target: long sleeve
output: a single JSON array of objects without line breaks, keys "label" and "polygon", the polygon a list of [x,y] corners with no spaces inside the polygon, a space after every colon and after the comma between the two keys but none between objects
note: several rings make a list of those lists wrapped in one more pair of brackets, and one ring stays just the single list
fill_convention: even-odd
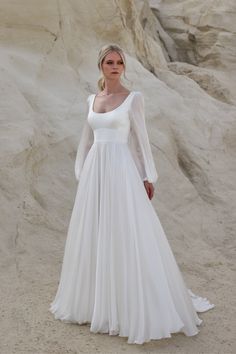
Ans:
[{"label": "long sleeve", "polygon": [[[88,122],[87,116],[86,114],[86,119],[83,126],[78,146],[77,151],[75,162],[75,176],[77,181],[79,181],[80,175],[86,158],[91,146],[92,146],[94,140],[94,136],[93,131],[91,127]],[[91,94],[87,99],[88,107],[90,103],[90,100]],[[87,112],[88,114],[88,110],[87,108]]]},{"label": "long sleeve", "polygon": [[146,127],[145,117],[144,98],[141,92],[137,91],[134,96],[131,103],[130,115],[130,119],[131,125],[130,124],[129,146],[134,160],[142,180],[147,180],[151,183],[156,183],[158,176],[153,157]]}]

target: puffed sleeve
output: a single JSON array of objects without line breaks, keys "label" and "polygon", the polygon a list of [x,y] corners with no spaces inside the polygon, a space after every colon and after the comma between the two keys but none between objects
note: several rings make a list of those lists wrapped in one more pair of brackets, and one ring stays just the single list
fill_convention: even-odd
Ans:
[{"label": "puffed sleeve", "polygon": [[93,143],[94,137],[93,131],[91,127],[88,122],[87,116],[89,108],[91,95],[87,97],[87,101],[88,105],[87,110],[86,119],[83,125],[81,134],[78,146],[77,151],[75,162],[75,176],[77,181],[79,181],[80,175],[87,155]]},{"label": "puffed sleeve", "polygon": [[128,141],[130,150],[142,180],[147,180],[151,183],[156,183],[158,176],[153,157],[146,127],[145,115],[144,98],[142,93],[136,90],[134,97],[132,98],[131,105],[129,113],[130,117],[130,132]]}]

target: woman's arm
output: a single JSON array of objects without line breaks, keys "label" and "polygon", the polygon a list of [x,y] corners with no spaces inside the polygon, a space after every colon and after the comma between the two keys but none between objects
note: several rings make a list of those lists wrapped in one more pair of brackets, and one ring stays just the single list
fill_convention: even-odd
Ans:
[{"label": "woman's arm", "polygon": [[144,182],[147,181],[144,185],[148,187],[148,183],[156,183],[158,176],[153,157],[146,127],[144,107],[144,100],[143,96],[141,92],[136,92],[133,98],[131,103],[130,116],[130,120],[131,124],[129,140],[129,146],[135,162],[141,177]]},{"label": "woman's arm", "polygon": [[[82,130],[79,143],[78,145],[76,157],[75,162],[75,176],[77,181],[79,181],[80,176],[84,163],[85,160],[92,144],[94,140],[94,136],[93,131],[87,120],[88,108],[87,109],[86,119],[85,121]],[[87,99],[88,106],[89,108],[91,94]]]}]

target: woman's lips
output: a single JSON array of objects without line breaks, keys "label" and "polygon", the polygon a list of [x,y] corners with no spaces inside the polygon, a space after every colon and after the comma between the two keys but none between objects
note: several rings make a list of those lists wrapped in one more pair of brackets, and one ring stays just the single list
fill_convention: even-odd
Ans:
[{"label": "woman's lips", "polygon": [[112,74],[119,74],[119,72],[112,72]]}]

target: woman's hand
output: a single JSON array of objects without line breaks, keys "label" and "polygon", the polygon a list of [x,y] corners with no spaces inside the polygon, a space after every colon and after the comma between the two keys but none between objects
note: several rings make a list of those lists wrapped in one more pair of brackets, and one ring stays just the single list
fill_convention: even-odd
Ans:
[{"label": "woman's hand", "polygon": [[153,184],[145,180],[144,183],[145,188],[147,193],[150,200],[153,198],[154,194],[154,189]]}]

